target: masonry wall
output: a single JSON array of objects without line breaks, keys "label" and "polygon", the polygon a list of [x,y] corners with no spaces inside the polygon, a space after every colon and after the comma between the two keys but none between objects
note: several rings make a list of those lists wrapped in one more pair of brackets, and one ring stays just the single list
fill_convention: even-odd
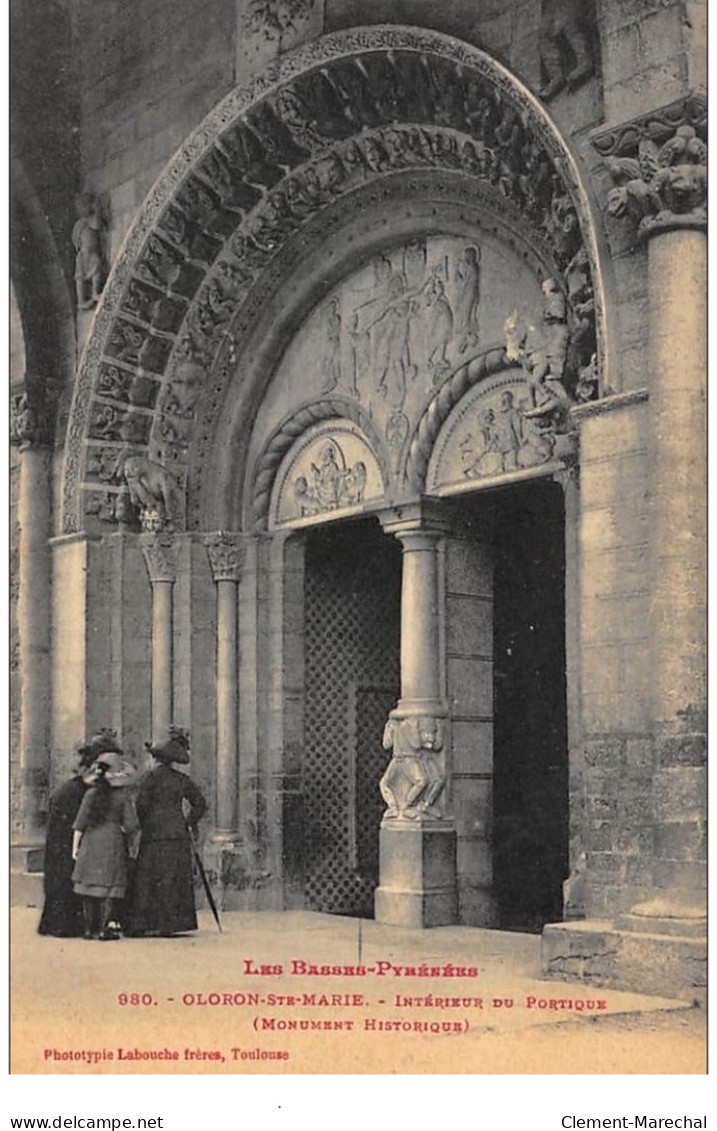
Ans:
[{"label": "masonry wall", "polygon": [[74,29],[79,90],[80,150],[80,182],[103,196],[109,220],[109,253],[112,260],[141,203],[164,166],[190,132],[234,84],[236,0],[76,0]]},{"label": "masonry wall", "polygon": [[456,820],[459,923],[487,927],[495,926],[496,918],[492,887],[493,752],[493,591],[492,528],[489,514],[476,531],[466,530],[466,537],[452,536],[446,540],[445,595],[446,639],[446,673],[448,696],[451,707],[451,808]]},{"label": "masonry wall", "polygon": [[582,767],[576,767],[571,786],[571,808],[583,811],[582,832],[589,879],[587,917],[608,918],[648,896],[654,850],[654,815],[652,801],[652,742],[650,734],[650,589],[648,541],[647,405],[640,402],[588,417],[581,424],[580,511],[580,621],[582,676]]}]

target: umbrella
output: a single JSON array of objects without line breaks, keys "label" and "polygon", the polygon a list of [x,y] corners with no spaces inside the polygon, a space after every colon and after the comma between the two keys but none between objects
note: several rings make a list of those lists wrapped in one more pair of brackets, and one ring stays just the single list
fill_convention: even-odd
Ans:
[{"label": "umbrella", "polygon": [[193,856],[203,885],[210,908],[219,931],[222,932],[222,928],[217,908],[195,839],[194,832],[188,823],[187,828]]}]

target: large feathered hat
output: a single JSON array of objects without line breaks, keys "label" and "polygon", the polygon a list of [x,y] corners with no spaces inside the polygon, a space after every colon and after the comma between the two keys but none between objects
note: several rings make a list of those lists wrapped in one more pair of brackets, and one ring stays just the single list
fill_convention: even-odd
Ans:
[{"label": "large feathered hat", "polygon": [[155,759],[162,762],[169,763],[175,762],[181,764],[187,764],[190,760],[189,751],[190,747],[189,732],[185,729],[173,725],[169,727],[167,737],[157,744],[145,743],[146,747]]},{"label": "large feathered hat", "polygon": [[85,767],[90,766],[102,753],[109,753],[122,754],[122,750],[117,741],[117,732],[107,728],[103,728],[77,746],[77,755],[80,766]]}]

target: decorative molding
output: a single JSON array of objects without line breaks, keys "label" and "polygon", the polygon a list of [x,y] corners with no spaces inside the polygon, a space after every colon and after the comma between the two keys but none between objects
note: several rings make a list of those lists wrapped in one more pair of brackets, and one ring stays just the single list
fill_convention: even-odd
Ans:
[{"label": "decorative molding", "polygon": [[213,576],[215,582],[225,581],[240,582],[245,556],[245,548],[242,535],[221,531],[205,535],[202,540],[206,548]]},{"label": "decorative molding", "polygon": [[570,409],[570,418],[579,426],[583,420],[648,401],[649,397],[649,388],[641,388],[607,396],[589,403],[575,406]]},{"label": "decorative molding", "polygon": [[[232,91],[187,140],[147,199],[108,280],[79,369],[68,433],[63,491],[63,527],[68,533],[83,526],[84,494],[86,443],[102,392],[99,375],[110,365],[170,388],[148,410],[151,428],[147,436],[136,412],[106,420],[109,443],[140,445],[151,461],[165,463],[182,483],[188,475],[191,490],[202,441],[191,415],[201,400],[210,416],[220,410],[224,378],[215,386],[215,376],[235,371],[243,347],[266,303],[266,288],[275,289],[285,278],[284,251],[308,222],[358,186],[415,170],[441,168],[479,186],[509,213],[530,218],[540,242],[551,244],[561,271],[579,248],[582,228],[588,264],[597,262],[588,206],[572,157],[536,98],[504,68],[481,51],[438,33],[391,26],[341,32],[315,41],[275,61],[249,88]],[[196,384],[188,392],[177,370],[190,359]],[[597,311],[601,310],[600,283],[595,276]],[[141,429],[130,437],[119,435],[120,428]],[[190,422],[177,428],[176,416]]]},{"label": "decorative molding", "polygon": [[175,583],[177,576],[179,552],[179,542],[170,534],[148,534],[139,535],[139,540],[151,584],[163,582],[168,583]]}]

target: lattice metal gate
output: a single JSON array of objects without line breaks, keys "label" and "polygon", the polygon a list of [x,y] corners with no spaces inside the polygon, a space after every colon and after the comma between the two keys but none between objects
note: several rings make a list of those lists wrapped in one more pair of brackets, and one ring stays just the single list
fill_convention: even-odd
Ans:
[{"label": "lattice metal gate", "polygon": [[304,787],[304,853],[307,907],[337,914],[372,916],[373,894],[378,881],[378,830],[384,806],[377,785],[389,759],[380,742],[388,713],[396,704],[399,694],[400,546],[371,526],[361,525],[342,530],[316,532],[308,541],[306,563],[306,617]]}]

